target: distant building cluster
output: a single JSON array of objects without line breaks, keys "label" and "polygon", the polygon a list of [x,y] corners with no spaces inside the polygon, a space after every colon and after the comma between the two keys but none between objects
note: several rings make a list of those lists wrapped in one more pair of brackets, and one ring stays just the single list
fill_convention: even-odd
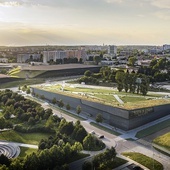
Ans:
[{"label": "distant building cluster", "polygon": [[24,54],[26,53],[24,53],[20,53],[22,54],[18,54],[17,57],[17,63],[24,63],[28,61],[29,60],[40,60],[41,56],[41,54],[29,53]]},{"label": "distant building cluster", "polygon": [[19,63],[30,63],[33,65],[48,64],[60,64],[82,62],[88,64],[93,64],[97,63],[103,65],[121,65],[127,66],[129,57],[136,57],[137,61],[136,61],[135,65],[141,65],[148,66],[153,58],[157,58],[166,57],[169,61],[170,48],[170,44],[165,44],[161,46],[128,46],[124,46],[106,45],[97,45],[75,46],[48,46],[18,47],[0,47],[0,63],[16,62]]},{"label": "distant building cluster", "polygon": [[62,51],[58,50],[59,51],[43,51],[43,63],[46,63],[50,61],[50,60],[55,61],[58,59],[64,60],[62,59],[67,58],[77,58],[79,62],[80,59],[81,57],[84,62],[86,59],[86,54],[85,50],[66,50]]}]

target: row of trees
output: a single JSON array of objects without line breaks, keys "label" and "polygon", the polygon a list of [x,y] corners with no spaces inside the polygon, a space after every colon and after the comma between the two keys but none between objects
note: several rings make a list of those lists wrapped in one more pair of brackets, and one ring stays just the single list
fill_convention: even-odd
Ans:
[{"label": "row of trees", "polygon": [[74,57],[72,58],[66,58],[60,59],[56,59],[56,61],[55,61],[51,59],[49,62],[49,64],[64,64],[77,63],[82,63],[83,61],[81,57],[78,61],[78,58]]},{"label": "row of trees", "polygon": [[169,71],[170,65],[170,61],[165,58],[159,58],[161,59],[156,60],[158,59],[153,59],[150,64],[149,67],[143,66],[140,67],[138,71],[138,73],[139,73],[147,75],[152,83],[156,82],[160,82],[168,80],[170,80],[170,69]]},{"label": "row of trees", "polygon": [[126,92],[134,93],[136,92],[137,94],[142,93],[140,94],[146,95],[148,91],[149,85],[149,79],[144,74],[128,73],[128,72],[126,73],[122,71],[118,71],[115,78],[117,83],[117,87],[120,93],[124,88],[125,93]]},{"label": "row of trees", "polygon": [[119,71],[113,70],[109,67],[102,67],[99,73],[93,73],[90,71],[89,70],[85,72],[83,77],[81,77],[78,81],[79,83],[84,82],[88,84],[90,83],[97,84],[95,83],[93,82],[97,81],[99,85],[99,80],[101,80],[103,82],[115,82],[117,83],[117,87],[120,93],[123,89],[125,92],[136,93],[140,93],[144,95],[146,95],[148,91],[149,85],[149,79],[146,75],[137,73],[136,74],[133,70],[130,74],[129,71],[125,72],[124,70],[117,70]]}]

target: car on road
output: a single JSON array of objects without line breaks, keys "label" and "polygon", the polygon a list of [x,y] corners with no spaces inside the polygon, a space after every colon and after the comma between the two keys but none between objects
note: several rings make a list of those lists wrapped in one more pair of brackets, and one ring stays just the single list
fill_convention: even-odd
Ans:
[{"label": "car on road", "polygon": [[97,138],[101,139],[104,138],[104,135],[101,135]]},{"label": "car on road", "polygon": [[95,131],[91,131],[90,134],[95,134]]}]

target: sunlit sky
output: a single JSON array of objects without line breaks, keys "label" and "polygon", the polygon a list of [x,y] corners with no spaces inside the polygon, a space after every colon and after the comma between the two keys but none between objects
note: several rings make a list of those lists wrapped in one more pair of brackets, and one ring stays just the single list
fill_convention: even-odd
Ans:
[{"label": "sunlit sky", "polygon": [[24,45],[92,45],[90,44],[102,45],[103,43],[107,45],[111,44],[120,45],[155,45],[170,44],[170,0],[16,0],[12,1],[8,0],[0,0],[0,45],[7,45],[11,46]]}]

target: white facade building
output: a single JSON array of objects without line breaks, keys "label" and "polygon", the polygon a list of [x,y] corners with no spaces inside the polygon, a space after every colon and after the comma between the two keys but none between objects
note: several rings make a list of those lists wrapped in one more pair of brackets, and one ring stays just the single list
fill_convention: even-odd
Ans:
[{"label": "white facade building", "polygon": [[113,54],[115,57],[117,54],[117,46],[111,45],[109,45],[108,48],[108,54]]},{"label": "white facade building", "polygon": [[58,59],[62,59],[63,60],[65,58],[77,58],[79,60],[81,57],[84,62],[87,56],[86,57],[86,53],[85,50],[66,50],[64,51],[44,51],[43,54],[43,63],[47,63],[48,61],[53,60],[54,62]]},{"label": "white facade building", "polygon": [[170,45],[164,44],[163,46],[163,50],[167,50],[170,49]]}]

